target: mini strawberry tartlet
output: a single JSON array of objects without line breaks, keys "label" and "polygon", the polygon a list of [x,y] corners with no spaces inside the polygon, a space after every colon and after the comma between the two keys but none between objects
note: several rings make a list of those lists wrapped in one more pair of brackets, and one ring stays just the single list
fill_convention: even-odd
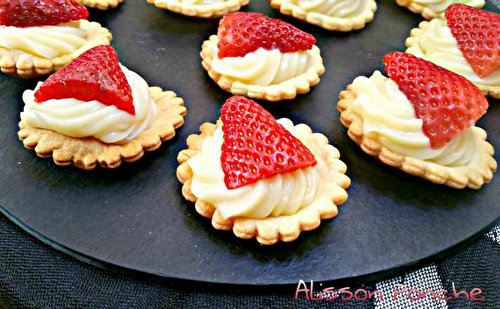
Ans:
[{"label": "mini strawberry tartlet", "polygon": [[85,7],[74,0],[13,0],[9,1],[0,1],[0,67],[3,73],[28,78],[48,74],[68,64],[75,58],[87,50],[98,45],[109,45],[112,37],[110,32],[98,23],[87,21],[89,13]]},{"label": "mini strawberry tartlet", "polygon": [[102,10],[106,10],[110,8],[115,8],[125,0],[77,0],[77,1],[86,6],[92,8],[94,8]]},{"label": "mini strawberry tartlet", "polygon": [[312,36],[281,20],[269,18],[259,13],[243,13],[239,12],[226,15],[220,22],[217,36],[213,35],[203,43],[201,54],[203,67],[207,70],[211,78],[223,89],[237,95],[243,95],[248,97],[273,101],[296,98],[297,93],[301,94],[309,92],[311,86],[318,84],[321,76],[325,71],[319,48],[315,45],[316,39]]},{"label": "mini strawberry tartlet", "polygon": [[476,190],[491,180],[497,167],[493,148],[486,140],[486,131],[475,126],[475,122],[486,113],[488,106],[487,100],[478,88],[463,77],[415,56],[395,51],[385,56],[384,61],[389,79],[377,71],[370,77],[359,77],[341,93],[338,108],[341,113],[341,121],[348,129],[349,136],[367,153],[378,158],[384,163],[438,184],[444,184],[457,189],[468,187]]},{"label": "mini strawberry tartlet", "polygon": [[485,0],[396,0],[397,4],[401,6],[406,7],[415,13],[420,14],[425,18],[429,20],[436,18],[444,18],[445,10],[451,5],[456,3],[460,3],[464,4],[478,8],[482,8],[485,4]]},{"label": "mini strawberry tartlet", "polygon": [[328,30],[349,32],[348,31],[363,29],[367,23],[372,21],[377,7],[375,0],[359,0],[359,1],[345,0],[271,0],[271,7],[279,10],[283,14],[292,16],[296,18],[321,27]]},{"label": "mini strawberry tartlet", "polygon": [[296,239],[302,231],[307,231],[317,228],[322,220],[335,217],[338,212],[337,206],[345,202],[348,196],[345,190],[350,184],[350,179],[345,175],[346,165],[339,159],[340,155],[338,149],[328,144],[328,140],[324,135],[312,132],[311,128],[304,124],[295,125],[287,118],[276,120],[259,105],[253,101],[241,96],[232,96],[222,107],[220,120],[216,124],[206,123],[200,127],[201,135],[192,135],[187,139],[188,149],[180,152],[178,156],[179,166],[177,172],[178,178],[183,185],[182,193],[187,200],[194,202],[198,213],[212,220],[213,227],[219,230],[232,230],[236,236],[245,239],[255,238],[262,244],[270,245],[280,241],[290,242]]},{"label": "mini strawberry tartlet", "polygon": [[141,158],[146,151],[153,151],[159,148],[163,142],[172,138],[175,134],[175,129],[183,125],[186,112],[183,101],[170,91],[163,92],[159,87],[149,87],[145,80],[119,63],[118,56],[112,47],[102,45],[93,48],[81,55],[67,66],[53,74],[43,83],[39,82],[34,90],[26,90],[23,95],[24,110],[21,114],[20,130],[18,135],[26,148],[33,150],[41,157],[52,157],[56,165],[67,166],[71,165],[88,170],[93,169],[98,165],[104,168],[117,168],[122,161],[133,162]]},{"label": "mini strawberry tartlet", "polygon": [[438,19],[423,22],[416,28],[411,31],[411,36],[405,41],[408,48],[406,52],[427,60],[463,76],[475,84],[486,94],[495,98],[500,98],[500,14],[485,11],[461,4],[454,4],[447,8],[445,20]]},{"label": "mini strawberry tartlet", "polygon": [[228,13],[237,11],[248,4],[250,0],[146,0],[150,3],[161,9],[165,9],[187,16],[205,18],[218,18]]}]

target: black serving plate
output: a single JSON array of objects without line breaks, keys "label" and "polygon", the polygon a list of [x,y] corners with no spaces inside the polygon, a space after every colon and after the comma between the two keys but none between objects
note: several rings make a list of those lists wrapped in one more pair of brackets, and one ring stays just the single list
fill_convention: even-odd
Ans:
[{"label": "black serving plate", "polygon": [[[294,242],[261,247],[255,240],[239,240],[231,232],[215,231],[208,220],[197,214],[193,204],[184,200],[176,174],[178,152],[186,147],[186,137],[196,132],[204,121],[216,122],[221,104],[230,96],[216,85],[202,68],[199,54],[202,42],[216,32],[218,21],[189,18],[156,8],[143,0],[127,0],[120,8],[105,12],[91,11],[91,19],[99,21],[114,33],[113,44],[125,65],[142,75],[151,84],[172,90],[185,99],[188,112],[185,124],[174,139],[134,164],[125,164],[115,170],[97,170],[89,172],[56,166],[52,161],[39,158],[31,151],[25,150],[17,137],[17,125],[23,105],[21,96],[24,89],[33,89],[37,81],[0,76],[2,126],[0,130],[0,204],[4,213],[23,228],[49,244],[78,258],[103,267],[164,278],[243,285],[272,285],[295,284],[301,279],[323,281],[343,279],[374,280],[442,256],[483,232],[500,216],[500,175],[480,190],[456,190],[429,183],[377,162],[366,154],[348,138],[336,108],[338,93],[356,77],[382,68],[382,57],[387,52],[405,49],[404,42],[411,29],[417,26],[421,18],[389,0],[381,1],[374,21],[363,30],[345,34],[326,31],[282,15],[270,8],[268,1],[254,0],[245,10],[262,12],[270,16],[281,18],[316,36],[327,69],[320,83],[308,94],[299,96],[296,100],[262,104],[276,117],[289,117],[295,122],[307,123],[316,131],[325,134],[340,151],[353,183],[348,190],[350,196],[335,219],[323,221],[319,229],[304,233]],[[491,100],[490,111],[478,124],[489,132],[489,141],[500,150],[500,102]]]}]

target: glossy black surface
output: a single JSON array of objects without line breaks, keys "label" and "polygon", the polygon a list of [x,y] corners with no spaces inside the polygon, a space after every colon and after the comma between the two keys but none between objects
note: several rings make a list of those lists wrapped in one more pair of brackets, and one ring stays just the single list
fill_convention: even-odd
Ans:
[{"label": "glossy black surface", "polygon": [[[417,26],[421,18],[398,6],[392,0],[378,1],[379,8],[374,21],[363,30],[346,34],[328,32],[282,15],[270,8],[266,0],[254,0],[246,10],[263,12],[273,17],[279,17],[315,35],[325,61],[326,71],[320,84],[309,93],[291,101],[262,104],[277,117],[289,117],[295,122],[306,122],[316,131],[327,135],[339,150],[349,169],[352,185],[348,190],[350,198],[341,208],[337,218],[323,222],[319,229],[302,234],[298,240],[288,244],[281,243],[270,247],[260,246],[255,240],[247,241],[236,238],[232,233],[213,230],[210,221],[197,214],[192,203],[186,202],[181,195],[181,186],[175,176],[177,152],[185,148],[186,137],[197,131],[200,123],[217,120],[220,106],[229,95],[212,82],[201,66],[199,54],[202,42],[216,31],[218,21],[189,18],[158,9],[142,0],[127,0],[120,8],[106,12],[91,11],[91,19],[99,21],[114,33],[114,43],[123,64],[142,75],[151,84],[172,90],[185,99],[189,114],[177,137],[135,164],[127,164],[116,170],[81,171],[75,168],[62,168],[24,149],[17,137],[17,124],[22,106],[21,96],[24,89],[35,87],[36,81],[0,76],[2,126],[0,134],[0,204],[8,215],[26,229],[53,245],[78,257],[106,267],[113,265],[163,277],[236,284],[296,284],[299,279],[332,280],[357,277],[374,278],[385,271],[413,265],[448,249],[476,235],[500,216],[499,194],[500,176],[480,190],[455,190],[432,184],[381,164],[362,152],[347,136],[336,109],[338,93],[357,76],[370,74],[381,67],[382,56],[389,51],[404,50],[404,41],[412,28]],[[500,102],[491,100],[490,112],[478,123],[489,132],[489,141],[500,150]]]}]

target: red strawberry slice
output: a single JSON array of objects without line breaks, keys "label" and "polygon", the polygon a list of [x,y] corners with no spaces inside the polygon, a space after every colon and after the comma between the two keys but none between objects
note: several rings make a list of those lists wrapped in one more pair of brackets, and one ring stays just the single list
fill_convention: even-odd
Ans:
[{"label": "red strawberry slice", "polygon": [[241,57],[262,47],[267,50],[279,49],[283,53],[288,53],[309,50],[316,42],[315,37],[281,20],[269,18],[260,13],[250,13],[238,12],[225,15],[220,22],[218,30],[218,54],[219,58],[230,57]]},{"label": "red strawberry slice", "polygon": [[8,26],[21,27],[56,25],[76,20],[87,19],[89,15],[88,10],[81,4],[74,0],[0,0],[0,25]]},{"label": "red strawberry slice", "polygon": [[61,99],[72,98],[84,101],[91,101],[96,100],[104,104],[111,106],[115,106],[119,109],[129,113],[135,116],[135,109],[133,103],[132,90],[119,64],[118,56],[112,47],[103,45],[92,48],[74,60],[68,65],[55,73],[48,78],[35,93],[35,100],[40,103],[52,99]]},{"label": "red strawberry slice", "polygon": [[465,58],[471,65],[474,71],[479,77],[483,78],[500,69],[500,14],[485,11],[469,6],[461,4],[453,4],[447,8],[445,15],[448,26],[458,43],[458,46]]},{"label": "red strawberry slice", "polygon": [[480,90],[473,84],[463,77],[427,61],[402,52],[394,52],[386,55],[383,60],[386,66],[386,70],[391,79],[397,83],[399,88],[406,96],[415,108],[416,116],[423,120],[423,132],[430,140],[431,148],[437,149],[442,147],[462,132],[473,125],[486,111],[488,107],[488,102]]},{"label": "red strawberry slice", "polygon": [[272,177],[280,173],[285,173],[316,165],[315,157],[304,144],[274,119],[272,115],[255,102],[241,96],[233,96],[222,106],[221,117],[223,124],[224,141],[222,147],[221,163],[225,176],[225,184],[228,189],[235,189],[256,182],[261,179]]}]

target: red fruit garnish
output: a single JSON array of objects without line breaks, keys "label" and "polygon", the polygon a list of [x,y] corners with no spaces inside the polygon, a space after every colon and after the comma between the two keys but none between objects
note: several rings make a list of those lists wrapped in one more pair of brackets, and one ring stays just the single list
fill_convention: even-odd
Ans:
[{"label": "red fruit garnish", "polygon": [[469,6],[462,4],[453,4],[447,8],[445,15],[448,25],[454,37],[458,41],[458,46],[466,60],[470,63],[474,71],[482,79],[500,68],[500,14],[485,11]]},{"label": "red fruit garnish", "polygon": [[281,20],[269,18],[260,13],[252,13],[238,12],[225,15],[220,22],[218,30],[218,58],[231,57],[241,57],[262,47],[267,50],[279,49],[281,52],[286,53],[309,50],[316,42],[315,37],[308,33],[304,32],[293,26]]},{"label": "red fruit garnish", "polygon": [[96,100],[102,103],[110,106],[114,106],[135,116],[135,109],[133,103],[132,90],[119,64],[118,56],[112,47],[104,45],[100,45],[91,49],[84,53],[74,60],[68,65],[55,73],[48,78],[35,93],[35,100],[40,103],[52,99],[61,99],[72,98],[84,101],[91,101]]},{"label": "red fruit garnish", "polygon": [[221,165],[225,175],[225,183],[228,189],[235,189],[255,182],[261,179],[272,177],[280,173],[285,173],[316,165],[315,157],[304,144],[274,119],[272,115],[255,102],[241,96],[233,96],[225,102],[222,108],[221,117],[223,124],[224,141],[222,147]]},{"label": "red fruit garnish", "polygon": [[391,79],[397,83],[399,88],[406,96],[414,107],[417,117],[423,120],[423,132],[430,140],[431,148],[437,149],[442,147],[462,132],[473,125],[486,111],[488,107],[488,102],[480,90],[468,80],[461,76],[420,58],[401,52],[393,52],[386,55],[383,60],[386,66],[386,70]]},{"label": "red fruit garnish", "polygon": [[85,6],[74,0],[0,0],[0,25],[8,26],[21,27],[43,26],[54,25],[82,19],[88,19],[89,13]]}]

